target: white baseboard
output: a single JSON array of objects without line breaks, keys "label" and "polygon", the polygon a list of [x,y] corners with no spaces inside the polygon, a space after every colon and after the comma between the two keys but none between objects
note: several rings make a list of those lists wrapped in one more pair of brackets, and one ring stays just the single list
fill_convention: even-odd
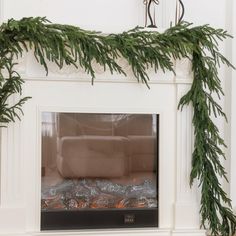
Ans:
[{"label": "white baseboard", "polygon": [[75,232],[69,231],[52,231],[42,232],[34,233],[36,232],[28,233],[8,233],[10,234],[2,233],[0,231],[0,236],[104,236],[156,236],[206,236],[206,234],[204,230],[188,230],[190,229],[175,230],[173,231],[169,229],[143,229],[139,230],[135,229],[131,229],[129,230],[88,230],[90,231],[83,230]]},{"label": "white baseboard", "polygon": [[172,231],[172,234],[170,235],[175,236],[206,236],[206,231],[204,230],[188,230],[185,229],[181,230],[176,230]]}]

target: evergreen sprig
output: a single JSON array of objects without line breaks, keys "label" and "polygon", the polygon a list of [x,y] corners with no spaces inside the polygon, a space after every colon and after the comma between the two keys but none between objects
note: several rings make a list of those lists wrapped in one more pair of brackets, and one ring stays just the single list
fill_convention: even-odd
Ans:
[{"label": "evergreen sprig", "polygon": [[[214,94],[220,99],[223,93],[218,73],[218,68],[222,63],[233,68],[232,64],[220,53],[217,43],[231,36],[221,29],[215,29],[207,25],[193,27],[190,23],[183,22],[167,30],[163,33],[145,31],[144,29],[138,28],[119,34],[104,35],[98,32],[87,31],[75,26],[56,24],[52,24],[45,18],[37,17],[35,18],[24,18],[18,21],[12,19],[0,26],[0,124],[5,125],[16,118],[20,119],[19,112],[22,112],[22,106],[29,97],[21,99],[13,105],[9,105],[9,98],[16,94],[21,94],[23,81],[20,76],[14,69],[13,58],[22,56],[23,51],[33,50],[36,59],[48,73],[47,61],[55,62],[60,69],[65,65],[81,66],[91,77],[93,82],[95,78],[95,73],[92,62],[95,62],[103,67],[105,71],[115,72],[126,75],[124,70],[118,63],[118,58],[123,57],[130,65],[137,80],[144,83],[148,86],[148,70],[151,66],[156,71],[160,69],[164,71],[174,71],[173,59],[190,58],[192,62],[192,67],[194,78],[192,86],[189,92],[180,99],[179,108],[191,104],[194,110],[193,122],[195,138],[194,149],[192,159],[191,184],[198,178],[201,191],[201,206],[200,211],[202,218],[202,226],[210,229],[212,235],[232,236],[236,230],[236,217],[233,213],[230,200],[221,185],[220,178],[227,179],[225,170],[221,163],[221,158],[226,158],[222,149],[226,147],[224,141],[220,136],[218,128],[214,123],[212,117],[226,116],[221,107],[215,100]],[[7,72],[3,76],[3,70]]]},{"label": "evergreen sprig", "polygon": [[20,114],[23,114],[22,106],[30,97],[21,98],[14,104],[13,105],[9,104],[9,98],[14,94],[20,94],[21,96],[22,89],[22,85],[24,82],[21,78],[19,74],[14,70],[14,66],[17,64],[13,62],[13,57],[11,53],[9,53],[9,55],[5,57],[0,58],[1,65],[0,68],[0,72],[4,68],[7,72],[7,78],[4,77],[2,73],[0,73],[0,128],[1,127],[10,122],[14,122],[16,118],[20,119]]}]

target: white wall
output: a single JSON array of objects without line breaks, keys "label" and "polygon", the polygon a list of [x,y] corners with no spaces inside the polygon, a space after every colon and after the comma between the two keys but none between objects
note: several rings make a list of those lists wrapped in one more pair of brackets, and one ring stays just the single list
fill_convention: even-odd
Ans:
[{"label": "white wall", "polygon": [[[2,19],[6,20],[12,17],[18,19],[27,16],[45,16],[53,22],[74,24],[88,29],[116,31],[131,28],[139,25],[143,26],[144,24],[143,9],[144,11],[143,0],[93,0],[91,1],[77,0],[22,0],[18,1],[14,0],[0,0],[1,4],[1,11],[0,12]],[[186,12],[184,20],[198,24],[210,24],[216,27],[226,27],[226,19],[228,15],[227,8],[227,4],[233,0],[222,1],[218,0],[197,0],[181,0],[185,3]],[[164,23],[165,15],[169,16],[168,20],[170,20],[170,14],[173,18],[173,8],[175,11],[175,6],[176,0],[160,0],[160,6],[157,7],[159,16],[157,20],[161,26],[168,26],[171,22]],[[164,8],[166,8],[164,13],[160,11]]]},{"label": "white wall", "polygon": [[193,0],[183,0],[184,3],[186,7],[186,11],[185,20],[192,22],[193,22],[199,25],[202,24],[209,24],[215,27],[225,27],[226,11],[226,1],[216,0],[207,0],[209,1],[203,0],[197,0],[199,1]]},{"label": "white wall", "polygon": [[[2,19],[6,20],[13,17],[14,18],[19,19],[23,17],[36,16],[45,16],[50,20],[56,23],[62,23],[78,25],[83,28],[94,30],[101,30],[107,32],[114,32],[126,30],[134,27],[138,25],[144,26],[144,9],[143,0],[118,0],[120,1],[112,0],[94,0],[90,1],[78,0],[22,0],[18,1],[14,0],[0,0],[3,2],[2,7]],[[173,3],[176,0],[171,0],[167,1],[161,1],[161,2],[157,9],[157,14],[160,15],[158,19],[158,25],[162,26],[166,24],[162,23],[166,21],[170,24],[168,20],[172,14],[172,18],[175,10],[175,7]],[[167,7],[168,11],[161,11],[160,10]],[[160,13],[165,12],[165,14]]]},{"label": "white wall", "polygon": [[5,20],[13,17],[14,18],[19,19],[23,17],[36,16],[46,16],[50,20],[56,23],[62,23],[78,25],[84,28],[90,29],[101,30],[110,30],[114,29],[115,31],[121,29],[130,28],[136,26],[138,22],[140,13],[139,8],[140,4],[137,4],[135,0],[121,0],[117,1],[99,0],[86,1],[80,0],[70,0],[66,1],[62,0],[23,0],[19,1],[11,0],[4,0],[3,3],[3,19]]}]

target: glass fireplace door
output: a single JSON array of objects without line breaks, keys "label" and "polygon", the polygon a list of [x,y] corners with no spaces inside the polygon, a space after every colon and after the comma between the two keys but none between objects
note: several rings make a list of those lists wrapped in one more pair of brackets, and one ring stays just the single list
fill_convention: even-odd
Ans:
[{"label": "glass fireplace door", "polygon": [[138,227],[154,227],[158,225],[158,193],[157,189],[158,179],[158,114],[124,114],[64,113],[43,112],[42,117],[42,175],[41,198],[41,230],[53,230],[103,228]]}]

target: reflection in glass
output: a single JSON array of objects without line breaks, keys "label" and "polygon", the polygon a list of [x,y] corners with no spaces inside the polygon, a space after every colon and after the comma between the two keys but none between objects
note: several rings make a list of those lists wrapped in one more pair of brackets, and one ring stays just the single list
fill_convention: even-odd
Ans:
[{"label": "reflection in glass", "polygon": [[126,209],[157,208],[157,115],[147,114],[101,114],[69,113],[60,113],[44,112],[42,115],[42,181],[41,204],[42,211],[58,210],[103,209]]}]

